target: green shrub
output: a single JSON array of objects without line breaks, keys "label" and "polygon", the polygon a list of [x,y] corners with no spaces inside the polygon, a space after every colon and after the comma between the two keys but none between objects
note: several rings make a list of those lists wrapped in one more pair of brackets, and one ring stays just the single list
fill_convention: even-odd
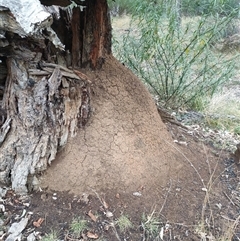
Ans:
[{"label": "green shrub", "polygon": [[155,95],[162,106],[174,108],[183,107],[194,107],[201,98],[201,104],[208,99],[224,84],[229,81],[234,72],[237,55],[230,56],[225,53],[219,53],[215,47],[216,42],[222,38],[223,34],[236,15],[236,10],[226,17],[221,17],[217,14],[212,14],[193,17],[182,17],[176,7],[176,0],[171,0],[167,1],[150,1],[136,1],[137,4],[132,12],[132,19],[131,28],[123,35],[121,40],[113,42],[113,46],[114,54],[140,77],[149,88],[153,95]]}]

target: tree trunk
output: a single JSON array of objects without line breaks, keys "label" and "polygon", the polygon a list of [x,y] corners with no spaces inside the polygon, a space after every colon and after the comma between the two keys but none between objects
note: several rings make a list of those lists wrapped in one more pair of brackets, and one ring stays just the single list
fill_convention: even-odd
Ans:
[{"label": "tree trunk", "polygon": [[[72,9],[68,6],[71,2],[66,0],[42,1],[42,4],[66,6],[65,10],[54,6],[43,7],[37,0],[5,1],[0,1],[0,27],[1,31],[0,48],[0,92],[1,103],[0,114],[0,182],[7,184],[12,184],[12,188],[19,192],[25,192],[37,181],[36,176],[47,168],[55,158],[58,149],[66,144],[69,137],[75,135],[78,129],[85,125],[89,117],[90,110],[89,79],[79,70],[83,67],[100,68],[104,61],[105,56],[111,52],[111,31],[109,17],[107,11],[107,4],[105,0],[98,0],[87,1],[83,12],[78,4]],[[33,15],[40,16],[37,20],[28,17]]]},{"label": "tree trunk", "polygon": [[22,0],[0,0],[0,64],[0,96],[1,100],[0,119],[0,182],[11,185],[18,192],[24,192],[38,185],[38,176],[53,162],[59,149],[63,149],[52,166],[44,177],[43,183],[54,189],[80,191],[86,186],[100,189],[104,187],[114,188],[119,187],[136,189],[143,185],[157,186],[167,182],[171,167],[176,174],[176,168],[182,168],[170,144],[171,141],[165,127],[160,119],[155,105],[150,95],[144,86],[131,72],[111,56],[111,29],[106,0],[89,0],[83,1],[53,0]]}]

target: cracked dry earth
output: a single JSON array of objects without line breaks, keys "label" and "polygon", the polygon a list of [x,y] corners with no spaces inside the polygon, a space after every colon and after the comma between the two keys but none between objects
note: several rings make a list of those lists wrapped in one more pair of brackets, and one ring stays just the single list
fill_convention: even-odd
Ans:
[{"label": "cracked dry earth", "polygon": [[113,189],[124,192],[133,191],[142,186],[146,186],[149,190],[158,188],[159,185],[165,185],[171,176],[181,172],[185,161],[178,161],[183,159],[172,146],[172,141],[165,126],[160,119],[155,105],[150,95],[142,83],[126,68],[113,58],[109,58],[106,62],[103,69],[99,71],[85,73],[92,82],[92,95],[91,99],[92,113],[90,120],[83,130],[81,130],[75,138],[71,139],[57,157],[53,164],[42,179],[43,186],[47,186],[51,189],[63,191],[70,190],[75,193],[80,193],[84,191],[94,189],[94,190]]},{"label": "cracked dry earth", "polygon": [[[1,210],[2,228],[2,241],[9,237],[9,227],[23,218],[29,218],[22,232],[22,240],[38,240],[52,230],[57,230],[58,240],[103,240],[108,241],[123,240],[222,240],[240,240],[240,228],[239,224],[240,202],[239,170],[228,152],[211,148],[195,137],[190,129],[185,129],[170,123],[163,124],[149,93],[136,77],[127,69],[110,57],[106,62],[102,71],[84,73],[92,80],[92,115],[88,123],[59,153],[56,159],[46,173],[42,176],[41,189],[26,197],[15,195],[10,189],[2,198],[1,204],[5,207]],[[78,237],[74,237],[70,225],[73,219],[79,217],[87,221],[87,227]],[[131,219],[132,226],[123,230],[119,227],[119,218],[124,215]]]}]

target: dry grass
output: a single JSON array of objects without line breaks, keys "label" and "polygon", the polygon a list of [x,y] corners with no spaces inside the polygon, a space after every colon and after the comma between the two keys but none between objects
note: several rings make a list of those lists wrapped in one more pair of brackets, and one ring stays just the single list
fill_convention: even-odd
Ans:
[{"label": "dry grass", "polygon": [[236,134],[240,134],[240,89],[238,85],[233,85],[231,86],[225,87],[222,92],[215,94],[206,107],[204,111],[207,115],[208,116],[206,120],[207,120],[208,124],[214,128],[225,129],[226,129],[231,132]]},{"label": "dry grass", "polygon": [[234,86],[226,88],[220,93],[215,94],[212,99],[207,109],[210,113],[224,113],[227,115],[234,115],[238,117],[240,117],[240,90],[239,86],[235,85]]},{"label": "dry grass", "polygon": [[125,30],[129,28],[130,26],[131,17],[128,15],[122,15],[124,16],[112,18],[112,26],[114,31],[123,30]]}]

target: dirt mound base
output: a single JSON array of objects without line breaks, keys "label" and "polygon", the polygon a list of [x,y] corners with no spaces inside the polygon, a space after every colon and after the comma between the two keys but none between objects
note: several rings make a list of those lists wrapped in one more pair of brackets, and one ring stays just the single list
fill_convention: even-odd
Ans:
[{"label": "dirt mound base", "polygon": [[90,121],[84,129],[80,130],[76,137],[70,140],[64,148],[58,155],[56,159],[43,178],[42,185],[47,186],[51,189],[62,191],[70,190],[75,193],[80,193],[89,188],[96,190],[107,189],[129,190],[133,191],[142,186],[155,187],[161,185],[165,185],[172,174],[176,175],[183,165],[175,150],[168,144],[173,142],[160,118],[152,98],[142,83],[126,68],[113,58],[109,58],[101,71],[89,72],[85,74],[92,80],[92,95],[91,99],[92,111],[92,115]]}]

